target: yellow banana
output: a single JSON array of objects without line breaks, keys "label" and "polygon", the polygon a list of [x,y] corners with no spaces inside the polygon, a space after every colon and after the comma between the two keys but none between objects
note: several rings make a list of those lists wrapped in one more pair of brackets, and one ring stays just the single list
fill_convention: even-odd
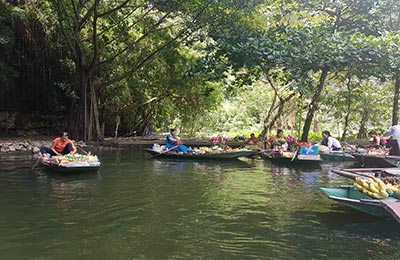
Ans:
[{"label": "yellow banana", "polygon": [[384,190],[380,190],[379,193],[383,198],[385,198],[389,196],[389,194]]},{"label": "yellow banana", "polygon": [[385,191],[390,195],[394,192],[393,191],[391,188],[387,187]]},{"label": "yellow banana", "polygon": [[375,186],[375,185],[371,183],[369,186],[369,190],[374,193],[379,193],[379,191]]},{"label": "yellow banana", "polygon": [[356,183],[360,185],[362,185],[362,181],[361,178],[357,177],[356,176],[355,181]]},{"label": "yellow banana", "polygon": [[376,199],[381,199],[384,197],[379,193],[372,193],[371,196],[372,197]]},{"label": "yellow banana", "polygon": [[356,183],[355,182],[353,186],[354,186],[357,190],[362,192],[363,188],[360,184]]}]

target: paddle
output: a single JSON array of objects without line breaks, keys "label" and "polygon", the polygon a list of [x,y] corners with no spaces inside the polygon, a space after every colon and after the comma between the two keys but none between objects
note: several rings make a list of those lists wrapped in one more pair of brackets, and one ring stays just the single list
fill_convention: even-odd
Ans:
[{"label": "paddle", "polygon": [[42,157],[38,157],[38,158],[35,163],[31,166],[31,170],[33,170],[38,164],[41,158]]},{"label": "paddle", "polygon": [[294,160],[296,157],[299,149],[297,149],[294,153],[292,158],[291,161],[295,161]]},{"label": "paddle", "polygon": [[176,148],[180,146],[180,144],[175,146],[174,146],[164,151],[154,155],[151,157],[155,157],[163,154]]},{"label": "paddle", "polygon": [[245,141],[241,143],[239,147],[239,149],[240,149],[244,148],[247,144],[247,142]]},{"label": "paddle", "polygon": [[84,153],[87,155],[88,155],[88,152],[87,152],[82,148],[79,146],[75,146],[78,148]]}]

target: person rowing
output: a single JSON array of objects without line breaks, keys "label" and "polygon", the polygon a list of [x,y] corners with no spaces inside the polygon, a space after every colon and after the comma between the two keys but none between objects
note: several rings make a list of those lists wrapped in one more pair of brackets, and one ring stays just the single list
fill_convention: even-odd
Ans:
[{"label": "person rowing", "polygon": [[171,130],[170,128],[170,132],[166,137],[166,146],[168,150],[173,150],[177,152],[181,152],[186,153],[190,151],[190,149],[182,143],[182,142],[178,136],[176,136],[177,132],[178,131],[174,128],[172,128]]}]

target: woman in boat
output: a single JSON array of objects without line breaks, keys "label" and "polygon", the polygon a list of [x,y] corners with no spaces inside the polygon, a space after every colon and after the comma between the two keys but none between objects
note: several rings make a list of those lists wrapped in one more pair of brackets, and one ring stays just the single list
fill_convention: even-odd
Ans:
[{"label": "woman in boat", "polygon": [[372,144],[366,146],[364,147],[368,147],[377,148],[386,147],[387,141],[387,139],[383,137],[378,135],[376,131],[371,131],[370,130],[369,135],[372,139]]},{"label": "woman in boat", "polygon": [[269,146],[269,148],[272,148],[276,146],[281,146],[287,142],[286,140],[287,139],[283,137],[283,131],[282,129],[278,129],[277,132],[277,134],[269,139],[267,142],[267,146]]},{"label": "woman in boat", "polygon": [[43,146],[41,147],[40,152],[42,155],[47,153],[51,155],[51,156],[60,155],[73,154],[77,151],[75,146],[73,142],[68,138],[68,134],[67,132],[63,132],[60,137],[55,138],[50,148]]},{"label": "woman in boat", "polygon": [[186,146],[182,144],[182,142],[179,137],[176,136],[177,132],[178,131],[174,128],[172,128],[171,130],[170,128],[170,132],[166,137],[166,146],[167,148],[175,151],[180,152],[186,153],[190,151],[190,149]]},{"label": "woman in boat", "polygon": [[342,151],[342,147],[340,143],[336,138],[332,137],[329,131],[325,130],[322,133],[322,140],[317,144],[322,145],[323,145],[328,147],[330,151]]}]

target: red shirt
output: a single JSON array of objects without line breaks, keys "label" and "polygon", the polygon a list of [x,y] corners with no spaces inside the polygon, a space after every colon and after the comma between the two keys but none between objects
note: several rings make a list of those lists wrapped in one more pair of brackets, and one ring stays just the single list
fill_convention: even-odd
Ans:
[{"label": "red shirt", "polygon": [[248,145],[249,144],[257,145],[258,143],[258,138],[256,137],[252,138],[249,138],[247,141]]},{"label": "red shirt", "polygon": [[58,152],[59,153],[61,153],[64,149],[67,144],[69,144],[69,143],[73,145],[72,141],[70,139],[66,139],[65,142],[63,142],[61,137],[57,137],[59,138],[54,139],[53,144],[54,150]]}]

